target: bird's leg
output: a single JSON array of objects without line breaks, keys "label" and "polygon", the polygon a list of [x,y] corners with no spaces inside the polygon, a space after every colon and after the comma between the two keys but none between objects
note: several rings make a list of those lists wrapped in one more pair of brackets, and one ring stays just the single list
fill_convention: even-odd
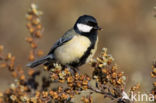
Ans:
[{"label": "bird's leg", "polygon": [[78,68],[67,65],[66,67],[67,67],[73,76],[77,73],[80,74],[79,70],[78,69]]},{"label": "bird's leg", "polygon": [[73,69],[74,73],[76,73],[80,74],[79,69],[76,67],[71,68]]},{"label": "bird's leg", "polygon": [[72,66],[67,65],[65,66],[69,71],[74,77],[75,71],[70,67]]}]

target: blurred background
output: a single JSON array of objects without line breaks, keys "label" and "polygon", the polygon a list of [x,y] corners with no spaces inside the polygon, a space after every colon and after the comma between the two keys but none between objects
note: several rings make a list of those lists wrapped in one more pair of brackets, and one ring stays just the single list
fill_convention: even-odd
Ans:
[{"label": "blurred background", "polygon": [[[95,57],[96,57],[103,47],[108,48],[108,52],[112,54],[120,68],[120,71],[124,71],[127,78],[127,85],[126,89],[128,90],[130,87],[138,82],[140,82],[143,89],[145,91],[151,90],[152,86],[152,80],[150,76],[151,69],[153,61],[156,57],[156,20],[154,16],[156,13],[153,8],[156,4],[156,0],[97,0],[99,1],[91,0],[33,0],[38,6],[40,10],[44,13],[42,17],[42,23],[44,27],[43,37],[39,43],[39,48],[43,50],[46,55],[53,44],[65,31],[73,26],[78,17],[84,14],[88,14],[94,16],[97,20],[99,24],[104,30],[99,33],[99,41],[98,50]],[[26,22],[25,16],[32,1],[30,0],[0,0],[0,44],[5,45],[5,51],[13,53],[16,57],[17,64],[25,65],[27,62],[27,57],[30,49],[28,43],[25,42],[25,37],[30,35],[25,26]],[[9,85],[13,80],[8,71],[3,68],[0,72],[0,80],[1,84],[0,87],[0,91],[4,91]],[[88,66],[86,65],[81,68],[81,72],[91,73],[91,70],[85,69]],[[100,102],[100,98],[104,98],[99,96],[94,100]]]}]

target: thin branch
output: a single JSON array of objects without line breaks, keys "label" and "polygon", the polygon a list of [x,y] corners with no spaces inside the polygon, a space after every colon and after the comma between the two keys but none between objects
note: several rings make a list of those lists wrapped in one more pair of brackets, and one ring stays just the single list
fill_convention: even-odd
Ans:
[{"label": "thin branch", "polygon": [[108,92],[105,92],[96,88],[94,88],[90,86],[89,87],[88,89],[93,91],[97,93],[104,94],[106,96],[112,98],[110,99],[115,99],[116,97],[112,94]]}]

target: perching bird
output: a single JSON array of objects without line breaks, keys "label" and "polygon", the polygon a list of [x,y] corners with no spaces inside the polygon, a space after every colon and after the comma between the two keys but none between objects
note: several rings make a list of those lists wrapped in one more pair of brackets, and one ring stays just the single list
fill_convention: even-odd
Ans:
[{"label": "perching bird", "polygon": [[97,47],[98,40],[97,31],[102,29],[98,26],[98,24],[95,18],[91,16],[87,15],[84,15],[79,17],[74,26],[74,27],[69,30],[55,43],[48,54],[48,55],[45,56],[31,63],[27,64],[27,66],[33,68],[41,64],[49,64],[55,61],[65,66],[77,67],[88,62],[93,56],[95,54]]}]

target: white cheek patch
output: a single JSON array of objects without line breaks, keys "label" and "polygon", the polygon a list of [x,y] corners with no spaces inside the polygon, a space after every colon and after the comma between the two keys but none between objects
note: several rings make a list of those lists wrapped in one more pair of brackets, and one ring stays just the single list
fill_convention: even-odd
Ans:
[{"label": "white cheek patch", "polygon": [[77,27],[79,30],[79,31],[84,32],[90,32],[91,31],[93,27],[85,24],[79,23],[78,22]]}]

